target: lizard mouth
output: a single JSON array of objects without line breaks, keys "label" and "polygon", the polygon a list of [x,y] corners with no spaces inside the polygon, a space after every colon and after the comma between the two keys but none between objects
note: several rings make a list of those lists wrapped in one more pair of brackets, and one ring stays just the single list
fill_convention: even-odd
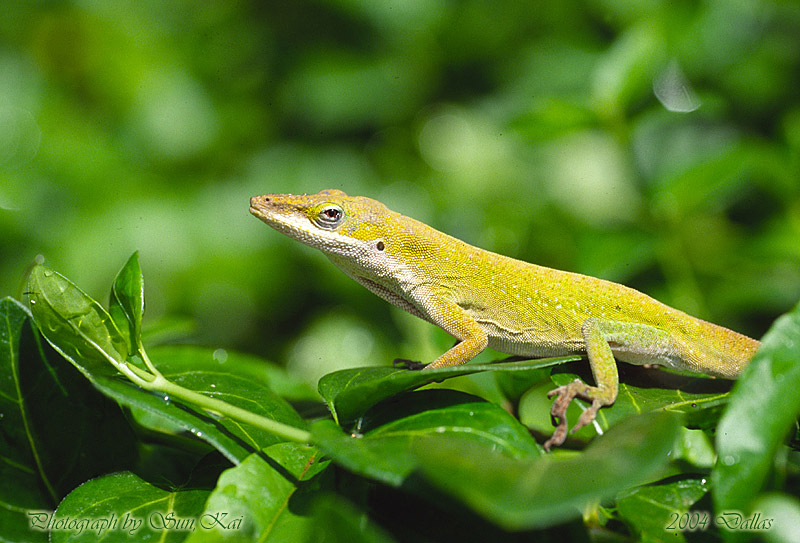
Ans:
[{"label": "lizard mouth", "polygon": [[249,209],[251,214],[263,222],[276,229],[292,237],[297,238],[296,232],[297,228],[293,221],[293,217],[284,214],[275,209],[276,208],[262,201],[253,199]]},{"label": "lizard mouth", "polygon": [[250,201],[249,212],[258,218],[263,219],[270,215],[269,211],[270,207],[262,198],[258,197],[253,197]]},{"label": "lizard mouth", "polygon": [[250,204],[249,208],[251,213],[255,215],[260,213],[264,211],[265,206],[263,201],[263,197],[255,196],[250,198]]}]

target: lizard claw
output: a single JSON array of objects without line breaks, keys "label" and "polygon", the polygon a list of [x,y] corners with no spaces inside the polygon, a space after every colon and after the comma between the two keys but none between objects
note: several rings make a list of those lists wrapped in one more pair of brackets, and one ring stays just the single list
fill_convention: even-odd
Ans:
[{"label": "lizard claw", "polygon": [[410,370],[420,370],[422,369],[427,365],[421,362],[409,360],[400,358],[393,359],[393,368],[404,368]]},{"label": "lizard claw", "polygon": [[[551,447],[563,445],[568,432],[568,424],[566,415],[566,411],[569,405],[575,397],[584,397],[586,394],[587,385],[577,379],[567,385],[561,386],[547,393],[548,398],[558,395],[551,408],[551,417],[553,424],[557,426],[552,435],[544,444],[545,451],[549,451]],[[593,421],[601,404],[598,400],[594,400],[589,408],[582,413],[577,423],[570,432],[571,433],[588,424]]]},{"label": "lizard claw", "polygon": [[556,428],[550,438],[545,442],[544,447],[547,452],[551,447],[563,445],[568,432],[568,426],[566,412],[568,406],[576,394],[575,386],[575,382],[562,386],[548,392],[547,397],[549,398],[558,395],[551,408],[551,419]]},{"label": "lizard claw", "polygon": [[583,427],[589,424],[595,420],[597,413],[601,406],[600,400],[594,400],[591,406],[584,411],[579,418],[577,424],[573,427],[571,431],[574,432]]}]

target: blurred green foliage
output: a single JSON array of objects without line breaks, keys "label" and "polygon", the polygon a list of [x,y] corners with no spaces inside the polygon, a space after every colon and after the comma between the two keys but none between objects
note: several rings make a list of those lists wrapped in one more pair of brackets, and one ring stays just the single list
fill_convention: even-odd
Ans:
[{"label": "blurred green foliage", "polygon": [[452,340],[403,316],[334,269],[322,256],[271,231],[247,213],[248,196],[270,192],[311,192],[330,187],[368,196],[474,244],[526,260],[627,283],[681,309],[756,336],[800,298],[800,9],[795,2],[758,0],[549,2],[409,0],[307,0],[294,2],[98,1],[69,2],[6,0],[0,22],[0,293],[16,294],[25,269],[37,254],[99,298],[121,262],[137,248],[147,277],[148,323],[182,316],[198,322],[196,338],[203,343],[258,352],[295,369],[311,381],[339,365],[384,364],[396,356],[428,360]]}]

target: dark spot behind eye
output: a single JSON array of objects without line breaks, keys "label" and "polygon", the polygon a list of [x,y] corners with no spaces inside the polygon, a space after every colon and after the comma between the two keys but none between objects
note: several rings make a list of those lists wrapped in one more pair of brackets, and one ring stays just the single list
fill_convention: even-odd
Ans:
[{"label": "dark spot behind eye", "polygon": [[385,249],[385,246],[383,242],[379,240],[376,246],[377,250],[382,251]]}]

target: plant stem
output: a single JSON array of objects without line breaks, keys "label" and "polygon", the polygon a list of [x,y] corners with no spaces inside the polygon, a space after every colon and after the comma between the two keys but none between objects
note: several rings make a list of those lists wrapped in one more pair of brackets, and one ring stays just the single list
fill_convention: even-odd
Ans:
[{"label": "plant stem", "polygon": [[306,431],[256,414],[223,401],[207,396],[175,384],[165,378],[159,373],[152,382],[143,387],[149,390],[161,392],[173,397],[190,402],[208,411],[212,411],[226,417],[243,422],[264,430],[287,440],[302,443],[309,443],[312,435]]},{"label": "plant stem", "polygon": [[306,431],[256,414],[228,403],[199,393],[178,385],[168,380],[156,369],[143,349],[139,349],[143,359],[152,372],[148,372],[130,364],[117,362],[109,357],[107,357],[116,368],[133,382],[146,390],[163,393],[195,404],[208,411],[212,411],[226,417],[246,423],[293,442],[306,443],[310,442],[311,434]]}]

